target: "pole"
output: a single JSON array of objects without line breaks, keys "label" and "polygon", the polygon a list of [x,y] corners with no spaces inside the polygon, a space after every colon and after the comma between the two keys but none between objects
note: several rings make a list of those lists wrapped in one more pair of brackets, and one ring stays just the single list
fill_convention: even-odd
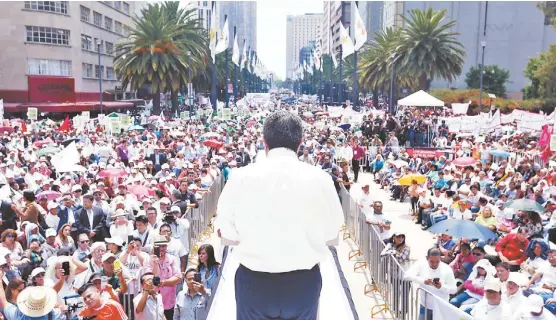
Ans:
[{"label": "pole", "polygon": [[[229,84],[228,71],[229,73],[228,62],[228,48],[226,48],[224,52],[225,54],[225,79],[224,77],[225,83],[225,106],[228,107],[229,105],[228,82]],[[228,20],[227,19],[227,15],[224,16],[224,21]]]},{"label": "pole", "polygon": [[358,91],[357,86],[358,88],[357,79],[357,52],[355,49],[354,54],[354,62],[353,81],[353,105],[356,106],[358,105]]},{"label": "pole", "polygon": [[187,85],[188,91],[188,101],[190,113],[193,112],[193,101],[192,97],[193,93],[192,89],[191,72],[191,52],[189,52],[187,53],[188,57],[188,87]]},{"label": "pole", "polygon": [[485,45],[483,41],[482,44],[482,61],[480,67],[480,90],[479,105],[480,111],[478,112],[481,112],[482,105],[483,87],[483,71],[484,65],[485,49]]},{"label": "pole", "polygon": [[100,110],[100,114],[103,114],[103,105],[102,86],[102,78],[101,59],[101,42],[97,43],[98,60],[99,76],[99,92]]},{"label": "pole", "polygon": [[391,64],[392,62],[391,71],[390,89],[389,92],[389,111],[392,115],[393,113],[393,95],[394,77],[394,65],[393,56],[391,56]]},{"label": "pole", "polygon": [[[334,64],[333,59],[335,59],[335,58],[332,53],[331,56],[330,74],[330,94],[329,101],[332,106],[333,102],[333,83],[334,85],[333,76],[333,72]],[[333,45],[331,44],[330,44],[331,46]],[[330,51],[332,52],[332,50]]]},{"label": "pole", "polygon": [[[233,100],[236,101],[237,97],[237,66],[238,65],[234,64],[234,68],[233,93],[234,97]],[[236,39],[236,26],[234,26],[234,39]],[[236,43],[237,43],[237,41],[233,42]],[[238,49],[239,51],[239,48]]]},{"label": "pole", "polygon": [[342,61],[343,63],[342,54],[343,50],[342,49],[342,44],[340,47],[340,56],[339,73],[339,81],[338,96],[339,104],[343,105],[342,104]]}]

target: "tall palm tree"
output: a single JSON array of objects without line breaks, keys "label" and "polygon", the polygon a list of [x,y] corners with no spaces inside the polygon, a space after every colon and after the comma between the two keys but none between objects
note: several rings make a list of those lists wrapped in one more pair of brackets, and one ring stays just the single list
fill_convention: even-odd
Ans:
[{"label": "tall palm tree", "polygon": [[462,73],[462,67],[466,53],[462,44],[456,40],[457,33],[451,32],[451,28],[455,26],[456,22],[452,21],[445,23],[446,10],[440,11],[434,11],[431,7],[425,11],[415,9],[410,12],[410,17],[402,16],[406,25],[402,32],[402,41],[395,51],[400,56],[399,60],[407,73],[417,76],[419,83],[419,88],[427,91],[430,81],[436,78],[440,78],[451,81],[457,77]]},{"label": "tall palm tree", "polygon": [[114,64],[115,70],[125,88],[130,83],[132,90],[150,83],[153,95],[153,112],[157,115],[160,111],[160,93],[170,90],[177,93],[181,86],[187,83],[188,60],[187,51],[191,52],[191,65],[194,71],[200,69],[206,49],[206,39],[200,33],[197,22],[191,18],[193,11],[184,11],[177,13],[178,19],[169,21],[169,17],[164,8],[165,4],[147,4],[141,13],[141,18],[133,17],[134,25],[125,41],[116,45]]}]

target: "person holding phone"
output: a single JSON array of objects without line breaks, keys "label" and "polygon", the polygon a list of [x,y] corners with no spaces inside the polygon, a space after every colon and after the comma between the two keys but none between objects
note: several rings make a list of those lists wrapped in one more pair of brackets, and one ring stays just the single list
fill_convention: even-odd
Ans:
[{"label": "person holding phone", "polygon": [[142,275],[140,280],[142,292],[133,299],[135,320],[165,319],[162,295],[158,293],[159,287],[153,282],[156,282],[154,274],[150,272]]},{"label": "person holding phone", "polygon": [[174,320],[204,320],[208,317],[209,308],[207,308],[207,303],[209,296],[201,279],[201,274],[197,272],[197,270],[192,268],[187,270],[184,274],[185,282],[187,286],[183,290],[179,292],[176,298],[176,304],[174,308]]}]

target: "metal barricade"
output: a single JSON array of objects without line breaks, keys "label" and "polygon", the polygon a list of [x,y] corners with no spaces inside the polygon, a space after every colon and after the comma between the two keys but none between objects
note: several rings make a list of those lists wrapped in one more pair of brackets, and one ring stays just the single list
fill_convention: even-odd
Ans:
[{"label": "metal barricade", "polygon": [[[363,258],[355,262],[354,271],[361,268],[367,268],[371,275],[372,283],[364,286],[364,295],[374,291],[383,297],[384,303],[376,305],[371,309],[371,319],[383,313],[390,313],[394,319],[405,320],[415,320],[419,318],[420,310],[418,291],[423,289],[405,278],[405,269],[393,255],[380,256],[385,246],[382,238],[372,225],[366,224],[365,216],[360,207],[345,188],[341,187],[340,194],[345,222],[343,239],[351,238],[359,249],[349,252],[349,259],[359,256]],[[463,319],[462,311],[445,301],[440,303],[443,308],[443,316],[450,316],[445,319]],[[437,296],[437,300],[442,301]]]}]

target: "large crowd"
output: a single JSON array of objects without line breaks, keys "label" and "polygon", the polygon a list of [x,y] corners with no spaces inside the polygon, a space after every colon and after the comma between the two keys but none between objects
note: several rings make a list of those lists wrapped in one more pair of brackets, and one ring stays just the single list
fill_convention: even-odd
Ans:
[{"label": "large crowd", "polygon": [[[205,197],[211,197],[215,184],[220,188],[235,170],[257,160],[256,153],[264,148],[261,128],[265,116],[275,108],[259,108],[254,105],[245,116],[227,120],[203,117],[192,120],[149,118],[150,122],[142,127],[136,124],[115,134],[103,126],[72,128],[62,133],[55,124],[44,121],[3,135],[0,147],[0,195],[1,201],[0,246],[0,308],[5,319],[63,319],[78,315],[84,317],[97,315],[97,319],[206,319],[221,270],[214,248],[206,244],[197,248],[192,232],[196,211]],[[392,200],[411,202],[409,213],[426,229],[446,219],[471,220],[497,233],[497,239],[460,239],[439,233],[437,245],[428,252],[428,262],[416,262],[407,271],[409,278],[419,282],[444,299],[481,319],[497,314],[517,313],[521,304],[527,304],[533,314],[555,312],[555,170],[549,168],[548,162],[534,162],[534,155],[541,155],[536,138],[527,134],[463,138],[452,135],[443,123],[436,123],[434,114],[425,117],[411,109],[394,116],[367,112],[360,123],[346,124],[342,118],[330,115],[325,106],[306,104],[282,104],[281,108],[299,113],[304,121],[305,131],[298,159],[328,171],[339,194],[344,186],[348,191],[364,171],[370,171],[379,185],[392,193]],[[380,202],[369,193],[369,186],[365,186],[359,203],[368,223],[374,226],[387,246],[386,251],[403,263],[410,261],[410,248],[403,232],[391,230],[391,220]],[[443,147],[443,152],[434,158],[411,156],[406,147],[436,145]],[[519,210],[506,206],[511,200],[531,200],[540,205],[538,210]],[[71,169],[60,167],[57,154],[68,155],[70,151],[80,156]],[[509,155],[495,156],[490,150],[507,150]],[[475,160],[464,165],[457,161],[464,156]],[[503,311],[492,307],[499,298]],[[493,255],[485,254],[491,247]]]}]

